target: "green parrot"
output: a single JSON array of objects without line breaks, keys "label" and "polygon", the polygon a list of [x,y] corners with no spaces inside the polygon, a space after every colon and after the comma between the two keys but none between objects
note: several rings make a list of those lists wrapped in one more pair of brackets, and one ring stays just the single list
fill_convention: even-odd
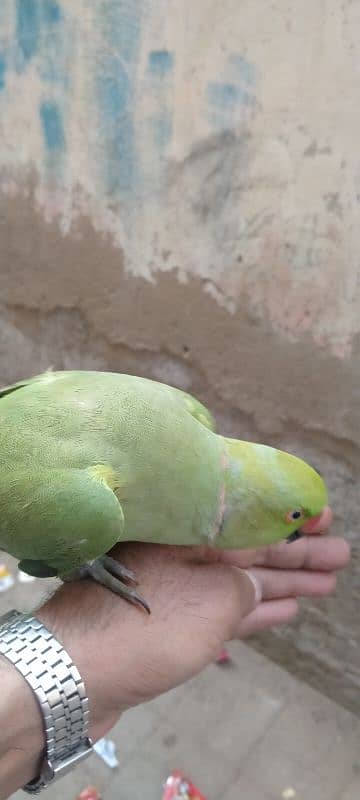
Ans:
[{"label": "green parrot", "polygon": [[318,473],[299,458],[264,445],[227,438],[217,434],[212,416],[201,403],[181,390],[145,378],[107,372],[71,371],[48,372],[0,390],[0,548],[20,560],[19,569],[38,577],[58,576],[64,581],[89,576],[115,592],[149,610],[146,601],[137,593],[135,575],[107,554],[118,541],[136,541],[181,545],[209,545],[215,548],[238,548],[259,547],[284,539],[296,539],[298,528],[307,520],[320,514],[327,502],[326,486]]}]

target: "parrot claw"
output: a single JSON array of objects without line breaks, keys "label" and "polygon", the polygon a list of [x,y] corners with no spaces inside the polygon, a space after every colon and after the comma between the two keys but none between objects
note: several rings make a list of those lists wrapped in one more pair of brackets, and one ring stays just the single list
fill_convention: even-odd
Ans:
[{"label": "parrot claw", "polygon": [[105,555],[81,567],[70,575],[67,576],[67,580],[90,577],[98,583],[119,595],[132,604],[139,605],[149,614],[151,613],[150,607],[142,596],[132,587],[127,585],[124,581],[127,580],[136,583],[136,579],[134,574],[114,559]]},{"label": "parrot claw", "polygon": [[116,577],[122,580],[127,581],[135,585],[138,585],[138,582],[134,573],[134,572],[128,569],[122,564],[115,559],[108,555],[104,555],[101,559],[99,559],[104,567]]}]

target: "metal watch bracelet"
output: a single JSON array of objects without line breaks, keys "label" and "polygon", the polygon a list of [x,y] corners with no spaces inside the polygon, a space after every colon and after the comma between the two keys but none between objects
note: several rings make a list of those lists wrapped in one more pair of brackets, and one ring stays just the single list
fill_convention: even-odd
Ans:
[{"label": "metal watch bracelet", "polygon": [[68,772],[92,753],[92,742],[88,736],[89,718],[89,705],[84,683],[71,658],[62,645],[42,623],[34,617],[14,610],[9,612],[0,618],[0,654],[9,660],[23,676],[34,692],[42,713],[45,737],[45,744],[43,760],[39,776],[22,788],[28,793],[36,794],[51,783]]}]

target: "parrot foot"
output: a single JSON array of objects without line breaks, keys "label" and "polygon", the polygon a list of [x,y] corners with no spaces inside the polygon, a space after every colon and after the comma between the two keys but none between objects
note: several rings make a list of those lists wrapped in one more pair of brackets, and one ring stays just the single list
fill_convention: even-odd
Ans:
[{"label": "parrot foot", "polygon": [[74,572],[67,576],[67,580],[79,579],[89,577],[133,604],[139,605],[150,614],[150,607],[142,596],[132,587],[127,585],[126,581],[137,584],[135,576],[133,572],[129,570],[110,556],[105,555],[91,562],[82,566]]}]

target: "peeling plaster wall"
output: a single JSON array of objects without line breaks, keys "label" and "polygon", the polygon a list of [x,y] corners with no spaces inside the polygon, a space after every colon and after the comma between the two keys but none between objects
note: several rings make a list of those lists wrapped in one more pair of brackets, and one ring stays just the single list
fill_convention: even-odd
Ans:
[{"label": "peeling plaster wall", "polygon": [[106,235],[123,251],[128,272],[153,280],[159,271],[176,271],[182,280],[194,274],[204,279],[204,289],[235,314],[243,296],[249,296],[253,315],[268,319],[279,332],[294,340],[309,332],[318,346],[327,346],[338,356],[350,355],[353,341],[359,330],[359,267],[357,258],[360,175],[358,159],[360,116],[357,102],[359,9],[357,3],[322,0],[306,10],[295,0],[278,0],[269,7],[265,0],[202,0],[196,3],[173,0],[170,11],[167,0],[93,0],[2,0],[0,15],[0,88],[2,192],[16,192],[30,167],[37,171],[36,203],[47,220],[55,219],[66,236],[82,215],[88,216],[99,235]]},{"label": "peeling plaster wall", "polygon": [[360,664],[358,615],[360,588],[357,487],[360,458],[359,293],[360,110],[357,102],[360,55],[360,8],[355,2],[324,0],[305,6],[294,0],[197,0],[92,0],[2,0],[0,8],[0,371],[2,383],[49,366],[114,369],[145,374],[195,392],[215,409],[223,432],[263,440],[306,456],[325,474],[338,513],[337,528],[348,532],[355,556],[336,598],[320,604],[307,604],[296,626],[260,638],[256,644],[350,707],[359,709]]}]

